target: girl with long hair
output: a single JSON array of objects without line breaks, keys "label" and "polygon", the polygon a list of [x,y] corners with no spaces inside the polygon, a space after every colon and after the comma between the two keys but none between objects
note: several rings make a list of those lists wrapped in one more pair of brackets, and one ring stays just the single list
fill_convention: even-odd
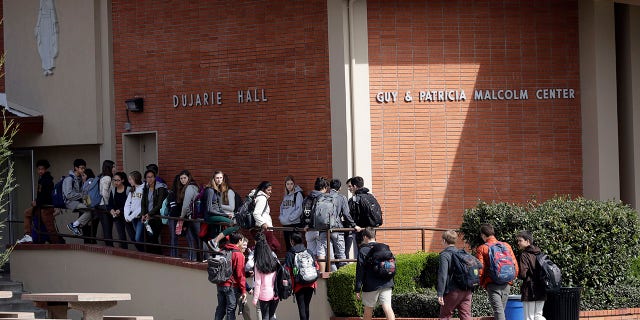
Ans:
[{"label": "girl with long hair", "polygon": [[[255,205],[253,215],[255,222],[255,227],[260,228],[272,250],[276,251],[280,249],[280,243],[274,235],[272,230],[268,230],[268,228],[272,228],[273,224],[270,212],[268,201],[272,193],[272,184],[268,181],[262,181],[255,189],[251,191],[250,196],[255,196]],[[257,230],[253,229],[251,234],[255,236]]]},{"label": "girl with long hair", "polygon": [[204,220],[208,225],[209,231],[209,235],[215,235],[213,239],[207,241],[207,246],[214,251],[219,251],[219,241],[226,236],[238,230],[240,226],[234,226],[233,218],[235,209],[235,193],[231,188],[229,184],[229,179],[227,175],[221,171],[216,171],[213,176],[206,190],[205,197],[208,208]]},{"label": "girl with long hair", "polygon": [[[114,220],[111,214],[106,213],[112,188],[112,180],[116,171],[116,166],[114,161],[110,160],[105,160],[102,164],[102,169],[99,182],[99,190],[101,197],[101,201],[97,208],[96,218],[102,226],[103,236],[105,240],[105,245],[113,247],[113,241],[107,241],[113,238],[112,232]],[[94,220],[96,223],[97,228],[97,221]]]},{"label": "girl with long hair", "polygon": [[265,237],[263,233],[256,234],[256,244],[254,252],[254,291],[253,304],[260,308],[262,320],[273,320],[279,301],[275,284],[277,271],[279,263]]},{"label": "girl with long hair", "polygon": [[126,227],[130,240],[135,241],[135,245],[138,251],[144,251],[143,238],[144,237],[143,230],[143,225],[140,220],[141,208],[142,208],[141,204],[144,186],[142,182],[142,174],[138,171],[133,171],[129,174],[128,178],[131,188],[124,206],[124,218],[127,223]]},{"label": "girl with long hair", "polygon": [[[145,173],[145,185],[143,189],[143,197],[141,203],[141,220],[147,230],[147,239],[150,244],[159,244],[159,238],[162,226],[162,223],[160,219],[160,211],[163,202],[167,195],[167,186],[162,182],[158,182],[156,179],[156,173],[152,170],[147,170]],[[146,252],[160,254],[162,253],[162,249],[157,246],[149,246]]]},{"label": "girl with long hair", "polygon": [[[122,241],[127,241],[125,230],[124,209],[128,194],[129,188],[124,183],[127,179],[125,172],[116,172],[112,179],[112,187],[110,191],[109,201],[107,206],[108,214],[104,214],[111,217],[112,224],[115,224],[116,230],[118,234],[118,239]],[[120,242],[118,247],[126,249],[129,247],[126,242]],[[109,244],[105,240],[105,243]]]},{"label": "girl with long hair", "polygon": [[[180,217],[182,208],[181,204],[177,202],[177,195],[179,192],[181,184],[180,181],[180,173],[174,178],[171,190],[169,190],[167,197],[168,200],[169,214],[170,217],[176,218]],[[169,250],[169,255],[172,257],[178,257],[178,249],[176,248],[178,244],[178,236],[176,233],[176,227],[179,220],[173,219],[168,219],[167,224],[169,228],[170,241],[169,244],[171,247]]]},{"label": "girl with long hair", "polygon": [[[180,219],[190,219],[192,214],[192,204],[199,192],[199,189],[191,174],[188,170],[182,170],[179,175],[179,189],[177,195],[177,202],[181,204],[181,210]],[[182,232],[186,232],[186,236],[188,245],[191,249],[200,249],[200,241],[198,236],[200,229],[200,223],[195,221],[189,221],[179,220],[176,225],[175,233],[179,236]],[[193,250],[189,250],[188,255],[188,259],[191,261],[197,261],[197,251]]]},{"label": "girl with long hair", "polygon": [[[300,227],[302,212],[302,205],[304,198],[302,193],[302,189],[300,186],[296,185],[294,177],[289,175],[285,179],[285,194],[280,206],[280,212],[279,219],[283,227]],[[286,249],[288,252],[291,247],[290,240],[291,242],[291,235],[296,231],[284,231],[284,237]]]}]

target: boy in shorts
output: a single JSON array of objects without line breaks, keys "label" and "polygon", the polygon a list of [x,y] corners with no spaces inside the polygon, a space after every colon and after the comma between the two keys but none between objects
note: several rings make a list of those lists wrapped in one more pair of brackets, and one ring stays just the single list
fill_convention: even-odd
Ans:
[{"label": "boy in shorts", "polygon": [[371,320],[373,315],[373,311],[376,305],[380,304],[385,314],[387,320],[395,320],[395,315],[392,309],[391,303],[392,291],[394,284],[393,278],[387,279],[382,278],[376,274],[366,262],[367,255],[371,249],[370,245],[376,242],[375,237],[375,229],[372,227],[368,227],[362,230],[363,236],[363,244],[359,250],[356,271],[355,290],[357,299],[362,299],[364,307],[364,311],[363,320]]}]

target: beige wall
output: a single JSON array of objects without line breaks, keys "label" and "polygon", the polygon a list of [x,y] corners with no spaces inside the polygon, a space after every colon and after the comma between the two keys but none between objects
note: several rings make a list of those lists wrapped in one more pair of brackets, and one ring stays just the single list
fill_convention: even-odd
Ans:
[{"label": "beige wall", "polygon": [[[15,250],[11,256],[11,276],[13,280],[23,282],[25,290],[32,292],[96,292],[115,293],[126,292],[132,294],[132,301],[120,303],[115,307],[108,310],[109,315],[153,315],[156,320],[179,320],[212,319],[217,303],[216,286],[208,282],[206,271],[116,256],[81,251],[65,250]],[[318,288],[312,299],[310,313],[316,319],[329,319],[331,313],[327,302],[326,281],[320,279]],[[297,306],[291,298],[280,303],[277,309],[278,319],[297,319]],[[78,315],[72,315],[76,320]]]},{"label": "beige wall", "polygon": [[[63,0],[55,1],[59,28],[58,43],[59,50],[53,75],[44,77],[34,34],[39,8],[39,0],[5,0],[4,5],[4,42],[6,53],[6,92],[9,101],[40,112],[44,115],[44,132],[40,135],[31,135],[19,134],[14,145],[20,147],[101,144],[105,141],[105,131],[107,145],[110,150],[112,122],[110,115],[111,106],[110,67],[110,42],[109,1]],[[112,157],[110,153],[103,155],[104,159]]]}]

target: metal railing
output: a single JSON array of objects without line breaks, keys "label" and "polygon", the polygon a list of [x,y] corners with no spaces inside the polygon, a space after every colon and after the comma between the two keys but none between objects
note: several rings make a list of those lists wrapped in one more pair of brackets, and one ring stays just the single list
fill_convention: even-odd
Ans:
[{"label": "metal railing", "polygon": [[[93,237],[84,235],[80,236],[66,233],[52,233],[35,230],[40,235],[56,235],[67,238],[76,238],[86,240],[120,243],[126,243],[127,245],[144,246],[144,252],[148,251],[148,247],[152,247],[188,251],[192,251],[203,254],[208,253],[212,253],[212,251],[204,248],[195,248],[162,244],[147,243],[147,235],[144,231],[144,242],[116,239],[110,239],[102,237]],[[427,231],[436,232],[443,232],[449,230],[445,228],[425,227],[377,227],[376,232],[393,231],[399,231],[403,232],[410,231],[420,231],[421,251],[426,251],[426,244],[425,240]],[[331,233],[338,232],[356,232],[356,228],[333,228],[320,230],[308,228],[306,231],[316,231],[325,232],[326,236],[327,252],[332,248],[331,241]],[[325,271],[330,271],[331,263],[356,262],[358,259],[339,259],[333,258],[328,253],[324,259],[318,259],[319,262],[326,262]],[[166,216],[152,216],[151,219],[158,219],[179,220],[187,222],[206,223],[203,219],[194,219]],[[267,230],[282,232],[285,231],[304,232],[306,228],[298,227],[272,227]],[[109,211],[93,208],[80,208],[71,211],[76,212],[92,211],[101,214],[109,214]],[[14,220],[6,221],[7,223],[23,223],[23,221]],[[223,226],[230,226],[229,224],[223,223],[210,223]],[[200,244],[205,241],[199,239],[195,240]],[[59,209],[63,211],[69,209]],[[168,232],[174,232],[172,229]]]}]

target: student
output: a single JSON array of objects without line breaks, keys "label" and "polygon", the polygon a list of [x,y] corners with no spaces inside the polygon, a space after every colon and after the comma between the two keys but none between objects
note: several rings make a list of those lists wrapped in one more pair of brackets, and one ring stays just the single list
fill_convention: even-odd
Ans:
[{"label": "student", "polygon": [[[118,234],[118,240],[125,241],[127,240],[125,229],[124,208],[130,189],[124,183],[127,179],[125,172],[116,172],[112,179],[112,186],[107,207],[109,214],[105,214],[111,217],[112,224],[115,224],[116,230]],[[112,235],[112,228],[110,228],[103,222],[103,230],[108,229],[108,235]],[[126,242],[119,242],[119,248],[127,249],[128,247]],[[113,246],[113,242],[108,242],[104,242],[109,246]]]},{"label": "student", "polygon": [[[69,170],[69,175],[64,179],[62,188],[65,201],[66,208],[72,210],[87,208],[83,203],[82,182],[81,174],[86,170],[86,162],[82,159],[75,159],[73,163],[73,170]],[[92,215],[90,211],[87,210],[82,212],[79,218],[72,223],[68,223],[67,227],[74,235],[78,236],[82,235],[81,227],[87,224],[90,220]]]},{"label": "student", "polygon": [[[479,246],[476,252],[476,256],[480,261],[483,267],[480,270],[480,285],[484,287],[487,291],[489,303],[490,303],[494,312],[494,320],[505,320],[505,314],[504,312],[510,291],[511,283],[499,284],[494,283],[489,274],[490,263],[489,252],[489,247],[499,242],[496,238],[494,227],[490,224],[483,224],[480,229],[480,234],[485,244]],[[516,276],[518,273],[518,266],[516,258],[511,247],[508,243],[502,242],[502,243],[506,248],[514,264]]]},{"label": "student", "polygon": [[[198,194],[199,189],[191,174],[187,169],[180,172],[179,177],[180,182],[178,192],[176,196],[177,202],[181,204],[181,210],[180,219],[191,219],[192,213],[192,203]],[[196,221],[187,221],[179,220],[176,225],[175,233],[179,235],[186,231],[187,244],[192,249],[200,249],[200,240],[198,236],[200,229],[200,223]],[[198,252],[194,250],[188,250],[188,259],[191,261],[197,261]]]},{"label": "student", "polygon": [[[181,185],[180,180],[180,176],[178,173],[174,178],[171,190],[168,191],[167,197],[169,213],[169,217],[178,218],[181,214],[182,204],[177,202],[177,195],[179,192]],[[176,227],[179,220],[175,219],[168,219],[167,223],[169,231],[169,244],[171,247],[169,250],[169,255],[172,257],[178,257],[178,249],[176,248],[178,244],[178,236],[176,233]]]},{"label": "student", "polygon": [[[376,227],[371,225],[367,216],[365,216],[359,213],[365,211],[361,209],[360,202],[355,199],[361,194],[370,194],[369,189],[364,187],[364,179],[358,175],[354,177],[350,178],[346,181],[347,187],[352,196],[348,201],[349,205],[349,212],[355,223],[359,228],[370,227]],[[362,244],[363,238],[361,232],[355,232],[355,245],[356,257],[358,248]]]},{"label": "student", "polygon": [[[208,224],[209,232],[214,238],[207,241],[207,245],[211,250],[215,251],[219,250],[218,244],[221,239],[230,234],[239,230],[239,226],[231,226],[235,223],[233,221],[235,206],[235,193],[231,188],[229,184],[229,180],[227,175],[221,171],[216,171],[213,175],[207,190],[205,192],[205,197],[208,207],[204,220]],[[223,225],[229,226],[226,229]]]},{"label": "student", "polygon": [[[147,170],[145,173],[145,180],[146,182],[143,189],[143,194],[141,202],[141,222],[145,225],[145,229],[147,233],[147,242],[151,244],[159,244],[159,239],[162,227],[162,222],[160,218],[160,209],[164,200],[167,195],[167,187],[165,183],[156,181],[156,173],[152,170]],[[147,251],[148,253],[162,254],[162,249],[157,246],[148,246]]]},{"label": "student", "polygon": [[[329,182],[330,186],[330,193],[336,197],[337,201],[337,215],[340,219],[341,223],[338,227],[351,228],[355,228],[356,232],[360,232],[361,228],[357,226],[352,217],[349,210],[348,201],[345,195],[338,193],[342,185],[340,179],[333,179]],[[339,259],[342,257],[346,259],[350,252],[351,246],[350,246],[353,241],[353,232],[347,231],[343,233],[343,239],[342,243],[344,243],[343,248],[334,246],[335,257]],[[341,262],[336,265],[339,268],[347,264],[346,262]],[[339,254],[340,250],[344,250],[344,254]]]},{"label": "student", "polygon": [[61,239],[57,234],[57,230],[55,225],[54,210],[52,200],[52,192],[54,188],[54,179],[48,170],[51,166],[48,160],[37,160],[36,165],[37,173],[39,177],[36,190],[36,198],[31,202],[31,206],[24,211],[24,236],[16,242],[19,243],[30,243],[34,241],[31,236],[32,220],[33,215],[39,213],[40,221],[45,227],[48,233],[49,243],[62,243]]},{"label": "student", "polygon": [[[272,184],[268,181],[262,181],[255,189],[250,192],[250,196],[255,195],[255,205],[253,215],[255,222],[255,226],[259,228],[266,238],[266,239],[272,250],[276,251],[280,249],[280,244],[274,235],[272,230],[268,230],[268,228],[272,228],[273,224],[271,216],[268,201],[272,193]],[[256,230],[252,230],[252,233],[255,237]]]},{"label": "student", "polygon": [[217,292],[218,304],[215,311],[214,320],[221,320],[225,318],[228,320],[236,320],[235,313],[238,301],[246,301],[247,293],[246,289],[245,268],[245,257],[241,250],[240,246],[243,236],[238,232],[234,232],[229,235],[229,241],[223,247],[224,250],[232,251],[232,268],[233,272],[229,280],[221,284],[217,284]]},{"label": "student", "polygon": [[[317,281],[313,281],[312,283],[300,283],[295,281],[294,271],[295,263],[295,254],[308,251],[311,256],[314,255],[304,246],[302,234],[295,232],[290,235],[290,243],[291,249],[287,252],[285,260],[285,265],[292,276],[291,278],[293,282],[293,291],[295,295],[295,300],[297,303],[300,320],[308,320],[309,318],[310,303],[314,292],[317,287]],[[320,268],[316,261],[314,259],[314,265],[319,274]]]},{"label": "student", "polygon": [[[304,202],[304,210],[303,217],[306,234],[305,235],[308,247],[319,262],[320,267],[322,271],[326,271],[326,257],[329,252],[327,245],[327,230],[317,230],[318,227],[313,224],[316,219],[314,210],[320,208],[317,204],[321,197],[330,198],[325,203],[332,203],[329,215],[329,228],[338,228],[342,227],[342,223],[338,215],[338,198],[337,193],[329,193],[329,181],[324,177],[318,177],[315,181],[313,190]],[[335,257],[339,259],[346,259],[345,250],[344,233],[340,232],[333,232],[330,236],[330,241],[335,252]],[[309,231],[313,226],[316,230]]]},{"label": "student", "polygon": [[449,230],[443,233],[442,238],[446,248],[439,254],[439,268],[437,278],[437,289],[438,303],[441,305],[439,319],[451,319],[453,312],[456,308],[459,314],[460,320],[468,320],[472,319],[471,311],[472,295],[472,291],[467,289],[461,289],[453,279],[453,274],[455,270],[452,264],[452,255],[458,250],[455,246],[458,236],[457,232],[453,230]]},{"label": "student", "polygon": [[360,248],[358,258],[356,269],[355,290],[357,299],[362,299],[364,309],[363,320],[371,320],[373,315],[373,311],[377,304],[380,304],[385,314],[387,320],[395,320],[395,315],[391,307],[392,290],[394,286],[394,282],[393,278],[389,279],[383,279],[373,272],[370,265],[366,262],[368,253],[371,249],[371,245],[376,244],[376,233],[374,227],[368,227],[362,230],[363,240],[363,246]]},{"label": "student", "polygon": [[274,254],[269,245],[263,232],[256,235],[256,244],[254,254],[254,270],[255,274],[254,285],[254,292],[253,303],[261,309],[262,320],[273,320],[279,301],[275,284],[277,269],[279,265],[277,258],[274,258]]},{"label": "student", "polygon": [[114,161],[110,160],[105,160],[102,164],[102,169],[99,182],[99,190],[101,197],[101,201],[97,208],[98,210],[95,215],[97,220],[95,223],[97,228],[98,221],[102,225],[103,237],[105,240],[105,245],[113,247],[113,242],[108,240],[112,239],[113,221],[113,217],[109,214],[107,209],[110,196],[110,192],[113,186],[112,184],[112,180],[116,171],[116,166]]},{"label": "student", "polygon": [[136,242],[135,246],[137,250],[143,252],[144,248],[143,242],[144,242],[144,227],[140,220],[141,207],[144,186],[142,182],[142,174],[137,171],[133,171],[129,174],[128,178],[131,188],[126,200],[124,210],[124,217],[127,224],[126,228],[131,240]]},{"label": "student", "polygon": [[[97,184],[98,189],[99,187],[99,178],[96,177],[92,169],[86,168],[81,175],[82,183],[83,202],[88,208],[91,204],[90,191],[93,185]],[[90,220],[85,224],[81,228],[83,235],[87,235],[92,238],[96,238],[97,236],[99,218],[98,214],[95,209],[88,211],[91,213]],[[97,241],[93,239],[84,239],[84,244],[97,244]]]},{"label": "student", "polygon": [[[304,199],[301,187],[295,184],[295,180],[293,176],[287,176],[285,179],[285,194],[280,206],[280,210],[279,219],[283,227],[298,227],[300,226],[302,211],[302,203]],[[295,231],[287,231],[289,230],[283,232],[286,249],[288,252],[291,248],[290,237]]]},{"label": "student", "polygon": [[525,319],[530,320],[545,320],[542,314],[546,297],[546,290],[545,285],[542,280],[541,273],[544,272],[538,263],[536,257],[541,251],[537,246],[533,245],[533,239],[531,233],[527,231],[520,231],[516,236],[518,248],[523,251],[518,258],[519,270],[518,276],[523,282],[521,288],[521,298],[523,305]]}]

